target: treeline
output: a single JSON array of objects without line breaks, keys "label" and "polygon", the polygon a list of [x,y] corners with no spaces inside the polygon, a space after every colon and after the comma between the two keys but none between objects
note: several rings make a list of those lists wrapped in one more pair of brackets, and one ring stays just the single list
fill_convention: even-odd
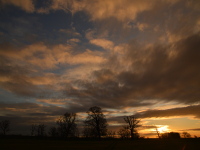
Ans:
[{"label": "treeline", "polygon": [[[94,138],[101,139],[102,137],[107,138],[115,138],[117,134],[120,138],[130,138],[134,139],[135,138],[139,138],[139,135],[136,129],[136,128],[140,126],[139,123],[141,121],[133,116],[128,116],[124,118],[124,120],[127,124],[128,125],[124,126],[117,132],[110,130],[108,130],[108,124],[105,116],[102,111],[103,110],[99,107],[95,106],[89,109],[86,113],[87,113],[87,117],[86,118],[83,122],[83,127],[81,133],[79,128],[78,130],[77,120],[77,117],[76,113],[66,113],[58,118],[56,122],[56,126],[52,127],[48,130],[48,134],[50,137],[57,138],[75,138],[79,137],[88,138]],[[31,128],[31,136],[36,136],[41,137],[46,135],[45,128],[47,127],[43,124],[40,124],[36,125],[32,125]]]},{"label": "treeline", "polygon": [[[105,116],[102,111],[103,110],[99,107],[95,106],[89,109],[86,113],[87,113],[87,118],[83,121],[83,125],[80,133],[80,128],[78,128],[77,122],[78,122],[76,113],[68,113],[68,112],[61,116],[56,120],[56,126],[50,127],[48,131],[46,133],[46,127],[48,127],[44,124],[32,124],[30,128],[30,132],[31,136],[38,137],[44,137],[48,136],[54,138],[77,138],[81,137],[86,138],[95,138],[99,139],[104,138],[115,138],[130,139],[128,138],[134,139],[143,138],[145,137],[140,137],[137,128],[141,126],[140,121],[140,120],[133,115],[128,116],[124,117],[124,122],[125,120],[126,125],[122,127],[116,132],[117,131],[108,130],[108,124]],[[4,120],[0,122],[0,128],[4,137],[10,130],[10,121],[8,120]],[[172,132],[168,133],[160,134],[156,127],[157,135],[158,133],[158,138],[180,138],[180,134],[178,133]],[[191,138],[190,134],[186,132],[183,132],[183,136],[186,138]]]},{"label": "treeline", "polygon": [[[56,126],[50,127],[47,132],[46,130],[47,126],[44,124],[32,124],[30,128],[30,135],[33,136],[38,137],[42,137],[49,136],[55,138],[76,138],[80,137],[87,138],[94,138],[101,139],[102,137],[111,138],[115,138],[117,134],[120,138],[139,138],[139,135],[136,129],[136,128],[140,126],[139,123],[141,121],[133,116],[128,116],[124,118],[124,122],[125,121],[127,125],[122,127],[118,132],[112,131],[113,130],[108,130],[108,125],[107,120],[100,107],[96,106],[90,108],[89,108],[90,109],[86,112],[87,116],[85,120],[83,121],[83,125],[81,125],[81,131],[79,126],[79,129],[78,126],[77,122],[78,122],[76,113],[68,113],[68,112],[61,116],[56,120]],[[10,131],[10,122],[9,120],[5,120],[0,122],[0,127],[4,136]]]}]

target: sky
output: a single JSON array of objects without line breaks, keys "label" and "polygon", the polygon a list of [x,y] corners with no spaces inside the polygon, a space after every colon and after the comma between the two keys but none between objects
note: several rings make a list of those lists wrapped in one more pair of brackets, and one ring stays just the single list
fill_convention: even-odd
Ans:
[{"label": "sky", "polygon": [[162,132],[188,132],[192,135],[200,136],[200,11],[200,0],[195,0],[79,0],[0,0],[0,120],[11,120],[11,134],[30,134],[30,125],[43,123],[50,127],[54,125],[57,118],[67,112],[77,113],[80,125],[85,118],[87,110],[93,106],[101,107],[108,121],[110,130],[116,130],[124,125],[124,116],[133,115],[141,119],[142,126],[138,129],[140,134],[146,137],[156,137],[155,126]]}]

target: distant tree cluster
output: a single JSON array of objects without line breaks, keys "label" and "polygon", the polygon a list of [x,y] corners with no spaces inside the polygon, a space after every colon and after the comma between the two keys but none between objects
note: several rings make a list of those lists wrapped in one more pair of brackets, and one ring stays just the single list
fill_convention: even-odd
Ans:
[{"label": "distant tree cluster", "polygon": [[165,133],[161,134],[161,138],[164,139],[180,139],[180,134],[176,132],[168,132],[170,133]]},{"label": "distant tree cluster", "polygon": [[187,132],[182,132],[183,139],[184,138],[191,138],[191,135]]},{"label": "distant tree cluster", "polygon": [[34,136],[43,137],[47,134],[45,134],[45,130],[46,126],[44,124],[40,124],[36,125],[37,124],[32,124],[31,129],[31,136]]}]

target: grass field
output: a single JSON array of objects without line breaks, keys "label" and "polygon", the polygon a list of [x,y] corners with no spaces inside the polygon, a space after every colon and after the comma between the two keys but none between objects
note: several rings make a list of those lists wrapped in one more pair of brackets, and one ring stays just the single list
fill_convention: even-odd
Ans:
[{"label": "grass field", "polygon": [[104,140],[98,141],[76,140],[72,140],[68,141],[60,140],[35,139],[0,139],[0,150],[199,150],[200,148],[200,139],[173,139],[169,140],[151,139],[145,139],[132,141],[130,140]]}]

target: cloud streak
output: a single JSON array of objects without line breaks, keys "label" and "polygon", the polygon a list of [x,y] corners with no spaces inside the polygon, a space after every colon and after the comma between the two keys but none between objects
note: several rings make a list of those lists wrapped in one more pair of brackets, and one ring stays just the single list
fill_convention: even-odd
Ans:
[{"label": "cloud streak", "polygon": [[200,110],[199,112],[200,105],[195,105],[193,106],[189,106],[185,107],[175,108],[163,110],[148,110],[140,113],[136,113],[135,115],[141,118],[150,118],[152,117],[157,118],[168,117],[166,118],[171,117],[175,117],[188,116],[192,116],[196,118],[196,119],[200,119]]}]

